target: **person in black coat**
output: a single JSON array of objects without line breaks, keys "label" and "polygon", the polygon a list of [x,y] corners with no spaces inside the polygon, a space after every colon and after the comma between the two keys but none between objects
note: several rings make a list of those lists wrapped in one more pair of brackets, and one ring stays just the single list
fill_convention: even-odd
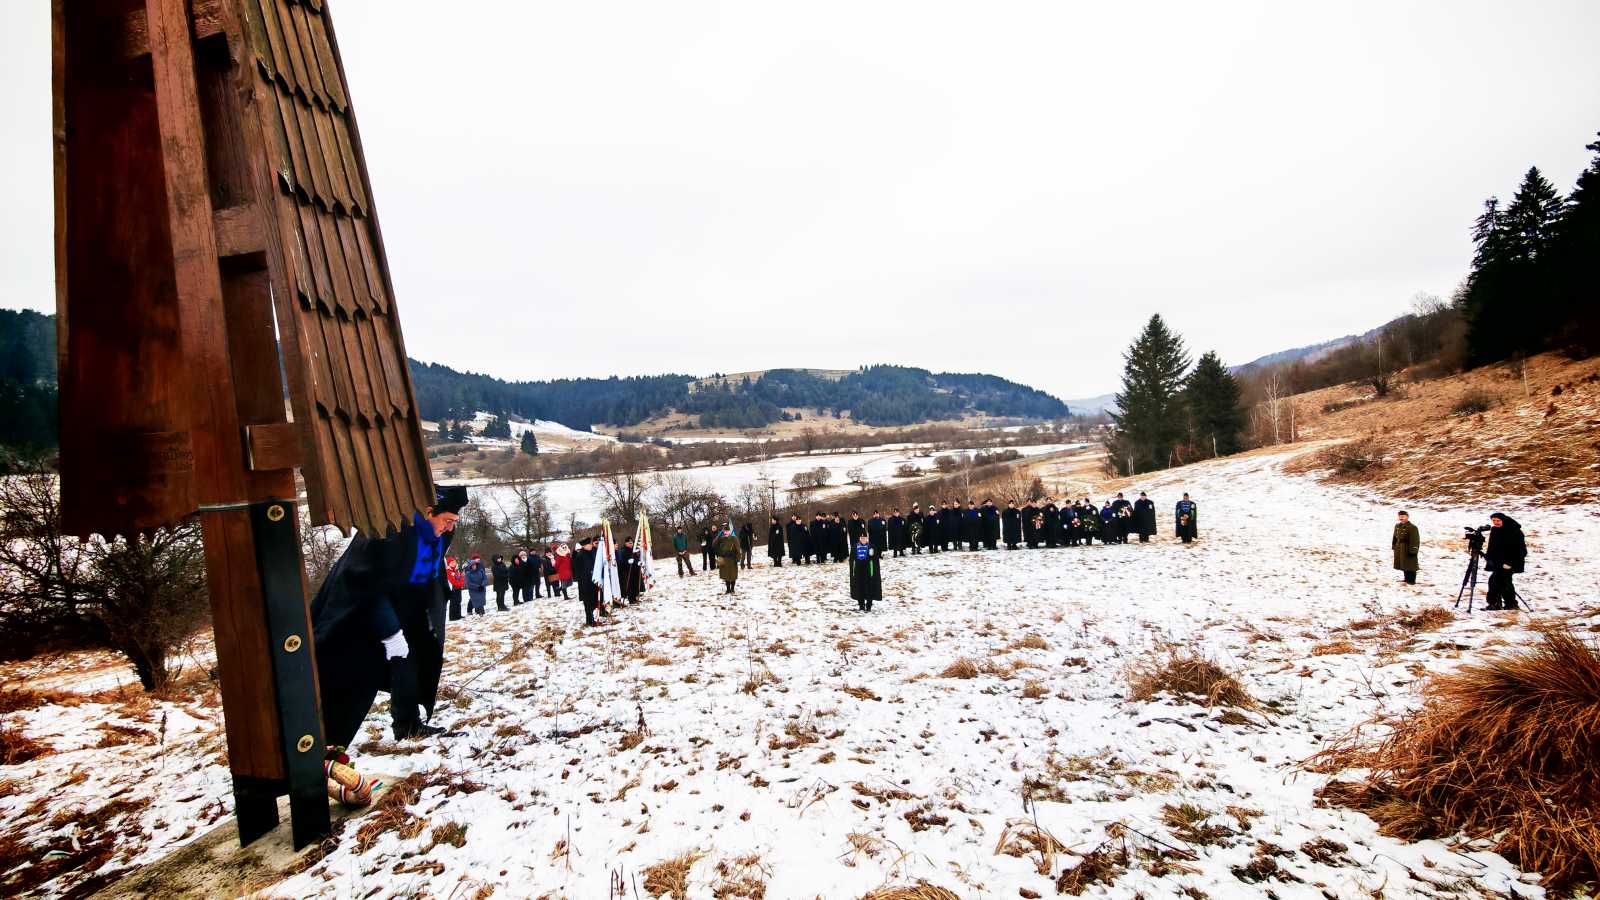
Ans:
[{"label": "person in black coat", "polygon": [[781,567],[785,552],[785,529],[778,516],[771,516],[769,524],[768,533],[767,554],[774,567]]},{"label": "person in black coat", "polygon": [[899,508],[895,508],[886,522],[887,541],[894,557],[903,557],[907,544],[907,523]]},{"label": "person in black coat", "polygon": [[1184,543],[1188,543],[1198,537],[1197,517],[1198,511],[1197,504],[1191,500],[1186,491],[1175,507],[1175,528],[1176,534]]},{"label": "person in black coat", "polygon": [[579,598],[583,605],[586,620],[585,625],[591,627],[597,625],[594,615],[600,604],[600,587],[593,580],[593,571],[597,552],[593,536],[585,536],[580,540],[579,547],[572,555],[572,573],[578,587]]},{"label": "person in black coat", "polygon": [[1503,513],[1495,513],[1490,517],[1491,527],[1483,554],[1488,573],[1487,598],[1486,610],[1494,611],[1503,610],[1512,611],[1518,609],[1513,574],[1523,573],[1527,553],[1525,537],[1519,523]]},{"label": "person in black coat", "polygon": [[941,527],[940,513],[936,505],[930,504],[924,515],[923,522],[922,542],[925,550],[930,554],[939,553],[943,539],[940,533]]},{"label": "person in black coat", "polygon": [[980,517],[982,524],[982,531],[984,546],[986,550],[993,550],[997,548],[1000,532],[999,510],[993,500],[986,498],[980,510]]},{"label": "person in black coat", "polygon": [[808,550],[808,536],[806,526],[798,514],[792,515],[789,522],[786,526],[786,534],[790,559],[793,564],[800,565],[807,562]]},{"label": "person in black coat", "polygon": [[914,504],[906,518],[906,530],[907,545],[913,555],[919,555],[923,548],[923,531],[925,527],[925,518],[919,504]]},{"label": "person in black coat", "polygon": [[716,565],[712,547],[716,534],[710,526],[704,526],[699,534],[702,557],[702,566],[704,571],[709,571]]},{"label": "person in black coat", "polygon": [[392,535],[377,539],[358,533],[328,575],[310,606],[325,740],[330,746],[350,747],[380,690],[389,692],[393,733],[398,740],[442,733],[443,729],[426,724],[419,707],[429,719],[434,711],[445,643],[447,582],[442,565],[468,492],[463,486],[438,487],[434,504]]},{"label": "person in black coat", "polygon": [[498,611],[508,611],[503,599],[510,585],[510,570],[502,554],[495,554],[492,558],[492,587],[495,593],[496,604]]},{"label": "person in black coat", "polygon": [[826,561],[830,548],[828,524],[822,513],[818,511],[809,527],[809,534],[808,551],[815,556],[816,563],[822,563]]},{"label": "person in black coat", "polygon": [[1022,539],[1022,525],[1021,512],[1017,507],[1014,500],[1008,500],[1007,508],[1001,514],[1003,540],[1006,545],[1007,550],[1015,550]]},{"label": "person in black coat", "polygon": [[850,557],[853,540],[847,534],[846,525],[840,513],[834,512],[832,519],[831,532],[833,553],[835,562],[844,562]]},{"label": "person in black coat", "polygon": [[867,530],[869,541],[878,552],[880,556],[888,551],[888,522],[883,518],[878,510],[874,510],[867,522]]},{"label": "person in black coat", "polygon": [[1039,546],[1040,538],[1039,532],[1042,522],[1042,513],[1034,501],[1030,499],[1021,510],[1023,539],[1029,549],[1034,549]]},{"label": "person in black coat", "polygon": [[1041,510],[1041,518],[1043,525],[1042,539],[1047,548],[1055,548],[1061,543],[1060,509],[1052,500],[1047,500]]},{"label": "person in black coat", "polygon": [[1136,529],[1139,534],[1141,543],[1147,542],[1157,531],[1155,504],[1147,497],[1146,492],[1141,492],[1138,500],[1134,501],[1134,517]]},{"label": "person in black coat", "polygon": [[982,522],[975,503],[969,499],[965,510],[961,512],[961,537],[963,542],[967,544],[968,553],[978,551],[982,533]]},{"label": "person in black coat", "polygon": [[846,525],[846,529],[848,537],[848,546],[853,547],[857,542],[858,537],[862,534],[867,533],[867,522],[861,518],[859,512],[852,512],[849,520]]},{"label": "person in black coat", "polygon": [[874,602],[882,599],[881,564],[881,552],[869,542],[866,534],[862,534],[860,538],[854,546],[850,560],[850,588],[852,599],[856,600],[861,611],[870,612]]},{"label": "person in black coat", "polygon": [[519,551],[512,559],[509,565],[509,579],[513,599],[512,606],[519,605],[524,602],[524,597],[531,601],[531,578],[528,571],[529,565],[528,556],[525,551]]},{"label": "person in black coat", "polygon": [[941,530],[941,534],[945,541],[945,550],[958,550],[962,541],[962,512],[958,501],[951,500],[945,507],[942,513],[943,520]]},{"label": "person in black coat", "polygon": [[638,604],[643,585],[643,577],[638,553],[634,546],[633,537],[627,537],[616,551],[614,557],[617,570],[619,593],[618,606]]},{"label": "person in black coat", "polygon": [[741,526],[738,537],[741,554],[740,563],[741,568],[748,569],[753,568],[753,551],[755,536],[753,524],[748,521]]}]

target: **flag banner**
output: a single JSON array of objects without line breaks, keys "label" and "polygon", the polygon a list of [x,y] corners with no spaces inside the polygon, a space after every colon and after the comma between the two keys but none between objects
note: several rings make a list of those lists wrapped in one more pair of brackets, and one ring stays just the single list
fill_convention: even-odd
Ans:
[{"label": "flag banner", "polygon": [[653,547],[647,514],[642,509],[638,511],[638,529],[636,533],[635,546],[639,560],[642,591],[648,592],[654,588],[654,582]]},{"label": "flag banner", "polygon": [[601,602],[609,607],[613,603],[620,597],[620,589],[616,564],[616,548],[610,523],[602,519],[602,527],[592,577],[599,590]]}]

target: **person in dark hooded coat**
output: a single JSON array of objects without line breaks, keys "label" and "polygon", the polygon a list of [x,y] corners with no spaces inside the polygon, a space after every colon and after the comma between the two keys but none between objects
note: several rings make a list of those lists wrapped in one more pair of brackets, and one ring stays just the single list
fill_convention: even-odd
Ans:
[{"label": "person in dark hooded coat", "polygon": [[922,544],[929,554],[940,552],[943,538],[940,532],[940,516],[937,507],[930,504],[922,521]]},{"label": "person in dark hooded coat", "polygon": [[831,532],[834,562],[844,562],[850,557],[853,539],[847,535],[845,522],[841,514],[836,512],[832,515]]},{"label": "person in dark hooded coat", "polygon": [[1527,553],[1525,537],[1519,523],[1502,512],[1491,515],[1491,527],[1483,554],[1488,573],[1487,598],[1487,609],[1492,611],[1501,610],[1513,611],[1517,609],[1517,597],[1512,576],[1523,572]]},{"label": "person in dark hooded coat", "polygon": [[888,550],[888,524],[875,509],[867,522],[867,530],[869,541],[878,552],[880,556]]},{"label": "person in dark hooded coat", "polygon": [[888,545],[895,557],[902,557],[908,544],[907,525],[905,518],[901,515],[900,510],[896,507],[886,522]]},{"label": "person in dark hooded coat", "polygon": [[1042,521],[1042,513],[1031,498],[1021,511],[1023,539],[1029,549],[1037,548],[1039,544],[1039,532]]},{"label": "person in dark hooded coat", "polygon": [[1001,514],[1003,540],[1008,550],[1015,550],[1022,539],[1022,526],[1021,511],[1017,508],[1014,500],[1009,500],[1006,508]]},{"label": "person in dark hooded coat", "polygon": [[325,738],[329,746],[350,747],[380,690],[390,693],[390,711],[396,740],[440,734],[443,729],[425,723],[434,711],[444,650],[447,582],[442,565],[468,492],[463,486],[438,487],[434,504],[391,536],[376,538],[358,533],[328,575],[310,606]]},{"label": "person in dark hooded coat", "polygon": [[983,524],[983,536],[985,549],[990,550],[996,549],[1000,535],[1000,515],[999,510],[992,499],[986,499],[980,510],[980,514]]},{"label": "person in dark hooded coat", "polygon": [[781,567],[785,552],[785,529],[778,516],[771,516],[769,524],[767,546],[767,553],[773,567]]},{"label": "person in dark hooded coat", "polygon": [[829,526],[822,513],[817,512],[809,526],[809,539],[807,543],[808,552],[815,556],[815,561],[820,564],[827,561],[830,546],[829,539]]},{"label": "person in dark hooded coat", "polygon": [[852,599],[857,601],[859,610],[870,612],[874,602],[882,598],[881,552],[869,542],[867,537],[864,533],[854,546],[850,560],[850,587]]},{"label": "person in dark hooded coat", "polygon": [[1155,504],[1147,496],[1145,492],[1141,492],[1138,499],[1133,504],[1136,529],[1140,537],[1140,543],[1146,543],[1157,531]]},{"label": "person in dark hooded coat", "polygon": [[805,524],[798,515],[793,515],[786,527],[786,534],[790,559],[793,564],[800,565],[808,562],[808,532]]},{"label": "person in dark hooded coat", "polygon": [[961,541],[966,543],[968,552],[978,551],[981,539],[982,529],[981,517],[974,502],[969,499],[965,510],[961,512]]},{"label": "person in dark hooded coat", "polygon": [[1047,548],[1055,548],[1060,544],[1061,538],[1060,510],[1053,500],[1047,500],[1041,511],[1041,517],[1043,525],[1042,539]]},{"label": "person in dark hooded coat", "polygon": [[1198,508],[1196,503],[1190,499],[1189,495],[1185,492],[1175,507],[1175,525],[1176,535],[1186,543],[1198,538]]}]

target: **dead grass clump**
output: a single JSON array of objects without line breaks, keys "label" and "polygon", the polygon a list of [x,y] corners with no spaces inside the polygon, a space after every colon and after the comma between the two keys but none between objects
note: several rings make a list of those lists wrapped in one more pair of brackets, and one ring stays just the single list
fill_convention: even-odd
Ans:
[{"label": "dead grass clump", "polygon": [[940,677],[946,678],[969,679],[977,677],[982,671],[982,666],[971,658],[963,657],[957,659],[940,672]]},{"label": "dead grass clump", "polygon": [[1054,871],[1057,855],[1068,851],[1066,847],[1047,831],[1029,819],[1014,819],[1007,822],[996,845],[995,854],[1021,858],[1031,853],[1036,854],[1035,869],[1039,875],[1048,875]]},{"label": "dead grass clump", "polygon": [[1396,619],[1396,623],[1402,628],[1413,633],[1436,630],[1453,621],[1455,617],[1453,610],[1442,606],[1422,607],[1414,611],[1400,614]]},{"label": "dead grass clump", "polygon": [[754,695],[763,685],[780,683],[777,677],[765,664],[761,664],[752,670],[750,676],[741,686],[741,692]]},{"label": "dead grass clump", "polygon": [[932,885],[924,881],[918,881],[914,886],[880,887],[864,895],[860,900],[960,900],[959,895],[946,889]]},{"label": "dead grass clump", "polygon": [[426,821],[409,810],[410,806],[415,803],[426,781],[426,773],[414,772],[391,783],[385,792],[380,796],[373,809],[357,832],[355,849],[358,854],[366,853],[384,834],[393,832],[405,841],[416,837],[426,825]]},{"label": "dead grass clump", "polygon": [[904,813],[903,816],[913,832],[921,832],[933,827],[949,825],[949,819],[935,811],[931,803],[925,803]]},{"label": "dead grass clump", "polygon": [[1130,700],[1143,701],[1163,693],[1175,696],[1187,696],[1203,698],[1207,706],[1256,707],[1256,702],[1233,675],[1214,662],[1192,650],[1181,651],[1174,649],[1163,659],[1149,661],[1134,668],[1130,680]]},{"label": "dead grass clump", "polygon": [[619,743],[619,751],[627,751],[632,749],[642,743],[646,736],[643,730],[633,730],[625,733]]},{"label": "dead grass clump", "polygon": [[646,867],[642,871],[645,877],[644,886],[646,892],[652,897],[669,896],[677,900],[686,900],[688,893],[688,877],[693,865],[706,854],[698,850],[689,850],[678,856],[667,859]]},{"label": "dead grass clump", "polygon": [[1048,650],[1050,649],[1048,642],[1040,635],[1034,633],[1030,633],[1009,645],[1008,649],[1012,650],[1023,649]]},{"label": "dead grass clump", "polygon": [[49,746],[26,736],[20,726],[15,726],[5,723],[0,723],[0,765],[12,765],[30,761],[54,752]]},{"label": "dead grass clump", "polygon": [[1387,461],[1387,453],[1383,444],[1374,437],[1367,436],[1322,450],[1316,456],[1317,463],[1323,468],[1330,469],[1338,475],[1353,476],[1383,467]]},{"label": "dead grass clump", "polygon": [[458,848],[465,847],[467,826],[461,822],[451,821],[434,828],[432,832],[433,847],[443,844]]},{"label": "dead grass clump", "polygon": [[1377,821],[1383,833],[1409,840],[1460,834],[1493,842],[1492,848],[1525,869],[1543,873],[1546,887],[1554,892],[1600,877],[1600,760],[1600,652],[1567,631],[1549,631],[1536,646],[1436,675],[1424,687],[1424,706],[1418,711],[1374,721],[1389,730],[1375,743],[1354,732],[1302,763],[1307,769],[1329,771],[1356,767],[1370,769],[1362,783],[1332,781],[1317,793],[1324,802],[1361,809]]},{"label": "dead grass clump", "polygon": [[717,900],[764,900],[766,893],[766,884],[772,872],[757,852],[719,861],[715,867],[719,882],[712,887],[712,896]]},{"label": "dead grass clump", "polygon": [[881,701],[881,697],[866,687],[858,687],[846,685],[841,688],[841,691],[860,700]]},{"label": "dead grass clump", "polygon": [[1022,697],[1026,699],[1037,699],[1045,697],[1048,693],[1047,689],[1039,680],[1029,680],[1025,684],[1021,692]]},{"label": "dead grass clump", "polygon": [[1191,845],[1206,846],[1221,844],[1234,835],[1234,830],[1225,825],[1207,822],[1214,815],[1211,811],[1192,803],[1163,805],[1161,819],[1177,838]]},{"label": "dead grass clump", "polygon": [[1108,842],[1089,852],[1077,866],[1061,873],[1056,882],[1057,893],[1079,896],[1094,884],[1110,885],[1129,868],[1130,856],[1124,843],[1119,841],[1116,847],[1111,847]]},{"label": "dead grass clump", "polygon": [[1315,645],[1311,651],[1311,656],[1339,655],[1360,653],[1360,649],[1347,638]]}]

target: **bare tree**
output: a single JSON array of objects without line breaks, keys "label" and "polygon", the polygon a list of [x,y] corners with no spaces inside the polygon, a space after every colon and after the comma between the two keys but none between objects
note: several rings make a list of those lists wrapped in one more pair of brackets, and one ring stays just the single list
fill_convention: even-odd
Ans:
[{"label": "bare tree", "polygon": [[1272,432],[1272,444],[1278,444],[1282,442],[1281,430],[1282,410],[1283,403],[1288,394],[1287,387],[1280,371],[1274,369],[1268,376],[1264,385],[1265,401],[1264,401]]},{"label": "bare tree", "polygon": [[[493,526],[503,539],[520,548],[531,548],[544,543],[552,536],[554,529],[544,486],[534,484],[512,484],[504,487],[492,497],[500,515],[492,520]],[[509,494],[509,498],[501,499],[505,494]]]},{"label": "bare tree", "polygon": [[605,518],[632,522],[651,483],[641,467],[631,460],[625,462],[619,469],[596,478],[593,489],[593,494]]}]

